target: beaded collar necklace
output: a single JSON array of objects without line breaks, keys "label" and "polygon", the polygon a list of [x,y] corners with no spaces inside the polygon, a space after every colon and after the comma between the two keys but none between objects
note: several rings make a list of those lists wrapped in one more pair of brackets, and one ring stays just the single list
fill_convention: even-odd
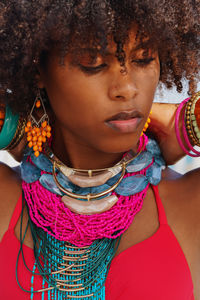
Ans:
[{"label": "beaded collar necklace", "polygon": [[[132,222],[136,213],[141,209],[149,184],[157,185],[161,178],[161,170],[164,163],[157,142],[144,137],[144,151],[139,152],[134,159],[130,159],[130,152],[117,167],[122,166],[122,170],[114,174],[104,182],[100,181],[100,185],[87,186],[92,182],[81,178],[81,182],[88,185],[83,187],[77,185],[66,176],[56,160],[50,153],[42,154],[37,158],[30,152],[25,154],[21,169],[24,195],[29,211],[29,218],[34,244],[34,249],[37,267],[48,287],[43,286],[42,290],[52,294],[59,293],[61,299],[79,299],[84,298],[89,299],[95,295],[101,299],[105,299],[104,282],[112,259],[115,253],[121,236],[128,228]],[[111,196],[117,201],[109,207],[102,208],[102,196],[104,205]],[[67,195],[66,191],[78,195],[78,199],[66,199]],[[110,189],[117,182],[122,178],[116,188]],[[91,204],[95,200],[95,209],[91,210]],[[86,206],[85,213],[81,214],[81,210]],[[93,201],[92,195],[98,195]],[[143,146],[140,142],[140,151]],[[70,203],[77,201],[76,205]],[[106,190],[106,195],[101,194]],[[100,213],[97,212],[100,206]],[[124,161],[129,161],[125,165]],[[59,183],[55,181],[55,176]],[[33,279],[35,273],[33,269]]]}]

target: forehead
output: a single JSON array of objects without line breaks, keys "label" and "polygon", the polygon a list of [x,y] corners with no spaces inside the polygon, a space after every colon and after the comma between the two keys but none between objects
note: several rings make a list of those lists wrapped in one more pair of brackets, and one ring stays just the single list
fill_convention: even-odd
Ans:
[{"label": "forehead", "polygon": [[97,42],[92,39],[85,43],[80,43],[79,40],[74,37],[71,42],[69,47],[66,52],[62,50],[62,46],[55,47],[49,52],[48,59],[54,57],[59,60],[59,64],[64,64],[65,60],[69,60],[75,63],[81,58],[85,57],[85,59],[95,59],[99,55],[104,56],[102,57],[108,56],[112,56],[116,57],[120,60],[125,61],[127,57],[133,54],[137,51],[143,50],[147,50],[147,51],[143,51],[143,55],[148,55],[148,51],[150,48],[152,52],[154,49],[151,44],[150,38],[146,35],[141,36],[138,30],[138,26],[132,26],[127,33],[126,39],[122,40],[118,39],[115,39],[114,35],[107,36],[106,41],[103,45]]},{"label": "forehead", "polygon": [[94,46],[92,41],[90,45],[82,45],[79,47],[73,49],[73,51],[70,51],[73,56],[80,55],[88,54],[92,56],[96,56],[97,54],[108,55],[113,55],[115,56],[117,52],[123,51],[126,53],[130,53],[135,51],[142,50],[150,48],[150,40],[148,36],[144,36],[141,38],[138,34],[138,29],[134,27],[129,31],[125,41],[116,41],[114,37],[112,36],[107,37],[107,43],[105,48],[102,48],[102,46],[98,44]]}]

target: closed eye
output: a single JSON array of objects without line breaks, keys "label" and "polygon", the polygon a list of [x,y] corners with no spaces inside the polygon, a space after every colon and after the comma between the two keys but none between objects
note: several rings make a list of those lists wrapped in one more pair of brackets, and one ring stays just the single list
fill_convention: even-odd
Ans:
[{"label": "closed eye", "polygon": [[131,61],[134,63],[135,63],[140,66],[146,66],[151,63],[151,62],[155,60],[155,58],[151,57],[147,58],[139,59],[135,59]]},{"label": "closed eye", "polygon": [[108,64],[103,63],[105,64],[100,64],[100,65],[92,67],[93,66],[85,66],[80,64],[78,65],[81,70],[86,73],[90,74],[94,74],[99,72],[108,66],[106,65]]}]

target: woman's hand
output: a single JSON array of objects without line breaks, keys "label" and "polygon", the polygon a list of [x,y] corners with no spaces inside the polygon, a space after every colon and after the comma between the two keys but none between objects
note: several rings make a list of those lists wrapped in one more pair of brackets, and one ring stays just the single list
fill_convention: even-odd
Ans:
[{"label": "woman's hand", "polygon": [[[175,126],[175,117],[176,111],[179,105],[180,104],[158,103],[154,103],[152,109],[151,122],[149,126],[149,130],[155,137],[158,142],[167,165],[171,165],[175,163],[180,159],[186,155],[180,147],[176,137]],[[182,126],[181,120],[179,125],[180,131],[181,138]],[[183,137],[182,139],[183,143],[184,141]]]}]

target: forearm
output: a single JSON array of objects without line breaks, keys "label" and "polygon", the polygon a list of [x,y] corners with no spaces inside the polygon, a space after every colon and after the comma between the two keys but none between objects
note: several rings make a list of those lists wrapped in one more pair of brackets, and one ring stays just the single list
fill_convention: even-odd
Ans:
[{"label": "forearm", "polygon": [[[151,122],[149,128],[150,132],[155,136],[159,144],[164,158],[167,164],[169,165],[173,164],[186,155],[181,148],[177,140],[175,129],[175,117],[177,109],[179,104],[158,103],[154,103],[152,109]],[[184,141],[182,134],[182,118],[180,118],[179,123],[179,127],[182,141]]]}]

